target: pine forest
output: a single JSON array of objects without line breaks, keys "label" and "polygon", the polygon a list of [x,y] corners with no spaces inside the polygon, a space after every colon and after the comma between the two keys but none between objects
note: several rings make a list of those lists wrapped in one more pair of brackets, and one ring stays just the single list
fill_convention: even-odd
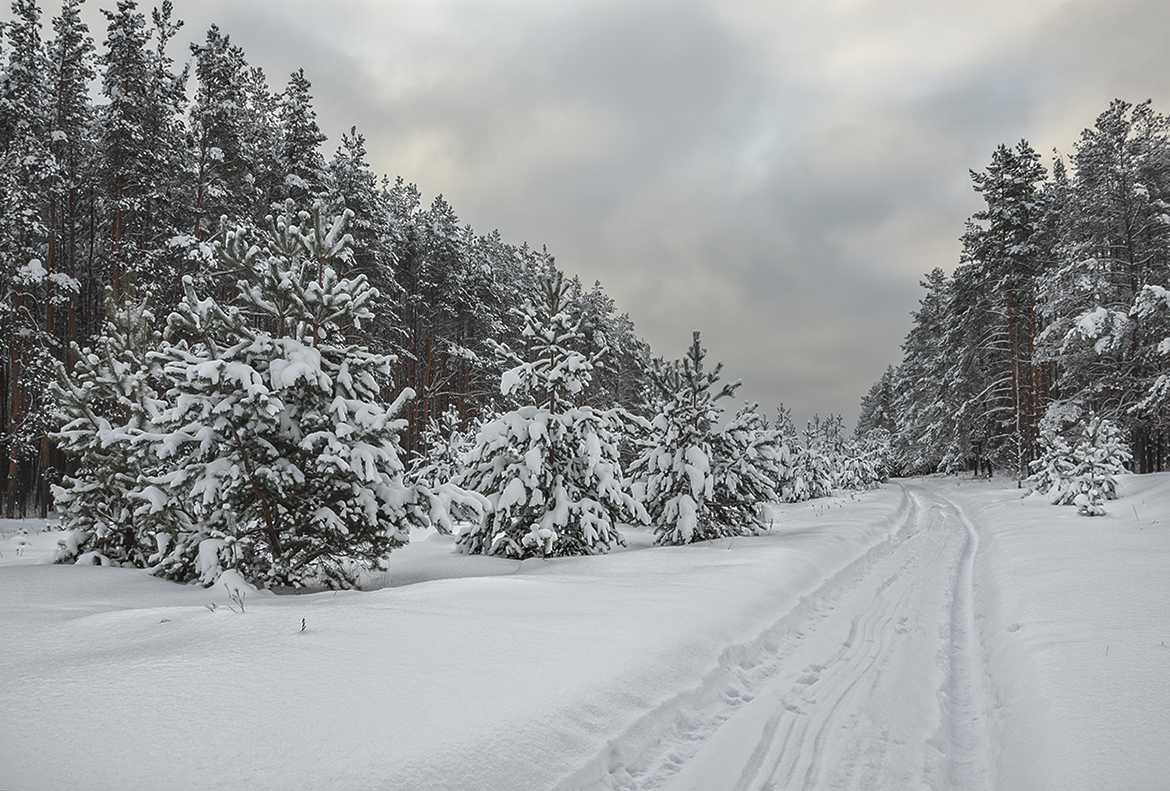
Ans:
[{"label": "pine forest", "polygon": [[119,0],[100,34],[82,23],[81,0],[67,0],[47,23],[36,0],[14,0],[0,55],[0,244],[3,513],[9,518],[56,509],[70,533],[59,560],[135,565],[164,578],[210,585],[227,573],[270,588],[353,587],[419,526],[457,535],[460,551],[520,558],[602,553],[623,542],[617,524],[649,524],[659,544],[683,544],[768,530],[767,506],[871,487],[891,476],[972,471],[1015,477],[1092,516],[1111,495],[1112,474],[1164,470],[1170,463],[1170,125],[1151,105],[1115,101],[1050,168],[1026,141],[998,147],[971,183],[986,205],[967,222],[957,269],[930,272],[898,365],[890,367],[864,398],[855,432],[833,414],[799,429],[782,405],[773,415],[735,400],[739,380],[725,381],[695,332],[680,358],[656,357],[606,291],[561,271],[550,252],[472,230],[441,195],[425,206],[417,185],[374,173],[356,127],[331,147],[316,122],[310,79],[299,69],[278,90],[215,25],[179,64],[169,53],[183,28],[168,0],[149,12]]},{"label": "pine forest", "polygon": [[1052,447],[1100,418],[1119,429],[1118,441],[1128,445],[1134,472],[1157,472],[1170,466],[1170,199],[1170,124],[1146,102],[1134,105],[1117,99],[1084,131],[1067,160],[1056,153],[1049,171],[1027,141],[997,147],[984,171],[971,173],[972,184],[986,205],[966,223],[960,263],[951,275],[936,267],[921,284],[925,291],[904,344],[901,364],[889,368],[863,399],[856,433],[890,437],[892,469],[904,475],[979,469],[1025,479]]}]

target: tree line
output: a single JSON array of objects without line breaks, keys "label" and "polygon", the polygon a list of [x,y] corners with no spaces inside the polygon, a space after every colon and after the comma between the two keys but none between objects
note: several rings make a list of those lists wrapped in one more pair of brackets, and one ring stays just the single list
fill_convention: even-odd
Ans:
[{"label": "tree line", "polygon": [[1116,99],[1080,137],[1067,160],[1056,152],[1050,172],[1027,141],[997,147],[986,170],[971,173],[973,185],[986,204],[965,225],[960,263],[951,275],[936,267],[921,284],[925,291],[904,344],[901,364],[889,367],[862,400],[857,435],[889,436],[894,473],[913,474],[981,468],[1007,471],[1022,481],[1056,437],[1100,417],[1118,426],[1132,451],[1131,465],[1137,473],[1164,470],[1170,462],[1170,192],[1170,122],[1147,102],[1135,105]]},{"label": "tree line", "polygon": [[[64,418],[49,388],[59,364],[73,371],[78,349],[93,344],[114,309],[148,296],[151,308],[138,314],[160,332],[170,314],[183,303],[185,276],[204,292],[226,299],[236,285],[212,252],[228,227],[243,222],[263,228],[269,215],[281,215],[288,199],[305,208],[322,198],[331,216],[348,211],[352,244],[342,265],[346,277],[364,276],[376,293],[372,320],[357,329],[353,340],[394,358],[393,382],[414,391],[400,440],[408,460],[423,450],[422,433],[428,422],[453,407],[464,422],[488,414],[500,403],[499,365],[487,343],[516,341],[523,330],[522,306],[536,294],[538,273],[552,261],[549,253],[473,231],[441,195],[426,206],[416,185],[378,176],[370,169],[362,135],[352,128],[329,157],[313,110],[311,86],[302,69],[292,73],[282,90],[270,89],[266,75],[214,24],[189,50],[189,61],[178,64],[168,53],[182,26],[168,0],[147,14],[132,0],[121,0],[105,14],[105,43],[96,45],[80,13],[83,0],[65,0],[47,27],[36,0],[15,0],[0,45],[0,211],[8,220],[0,230],[0,337],[2,341],[0,428],[5,516],[23,515],[30,505],[44,514],[51,502],[50,486],[73,463],[51,437]],[[644,399],[649,349],[598,283],[590,290],[574,279],[570,287],[571,308],[582,323],[582,353],[606,347],[612,364],[589,385],[588,402],[637,409]]]},{"label": "tree line", "polygon": [[618,405],[600,409],[589,404],[591,385],[610,365],[611,350],[604,344],[587,355],[576,287],[550,261],[537,273],[538,293],[523,305],[524,329],[511,344],[488,340],[499,367],[500,407],[472,422],[461,419],[456,405],[426,423],[422,452],[408,471],[400,441],[409,422],[401,417],[417,393],[392,383],[396,357],[354,342],[362,325],[372,321],[378,293],[364,274],[341,275],[353,255],[352,211],[331,217],[322,198],[305,211],[288,198],[283,213],[268,218],[265,229],[243,222],[208,244],[220,271],[233,275],[232,292],[223,298],[188,274],[182,279],[183,300],[168,316],[165,332],[153,331],[148,296],[118,302],[92,346],[78,348],[73,372],[60,365],[51,392],[66,420],[52,438],[81,463],[52,489],[65,532],[57,561],[136,566],[168,579],[210,585],[241,580],[277,590],[360,587],[417,528],[452,534],[462,552],[518,558],[600,554],[626,542],[620,526],[648,524],[658,544],[682,544],[765,532],[772,527],[770,503],[828,496],[838,490],[871,488],[884,478],[883,449],[848,441],[837,418],[811,424],[801,445],[784,409],[773,425],[749,403],[721,426],[722,399],[734,396],[740,382],[720,383],[721,364],[708,368],[697,330],[685,358],[651,363],[648,418]]}]

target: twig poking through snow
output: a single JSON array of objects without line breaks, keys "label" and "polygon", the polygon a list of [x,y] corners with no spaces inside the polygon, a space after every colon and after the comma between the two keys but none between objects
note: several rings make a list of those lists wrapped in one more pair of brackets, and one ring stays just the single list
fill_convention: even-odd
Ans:
[{"label": "twig poking through snow", "polygon": [[242,588],[230,588],[225,581],[225,588],[228,593],[230,602],[228,606],[234,613],[236,610],[232,603],[238,606],[241,614],[245,612],[244,601],[246,593]]}]

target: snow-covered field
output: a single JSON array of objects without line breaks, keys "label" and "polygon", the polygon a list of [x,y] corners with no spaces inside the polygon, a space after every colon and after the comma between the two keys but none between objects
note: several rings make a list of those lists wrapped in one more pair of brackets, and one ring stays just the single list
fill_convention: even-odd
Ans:
[{"label": "snow-covered field", "polygon": [[706,789],[1170,789],[1170,474],[1125,478],[1122,496],[1098,519],[1021,496],[1011,484],[942,478],[898,482],[856,497],[776,507],[772,534],[682,547],[652,547],[646,530],[626,529],[629,548],[602,557],[516,561],[456,555],[450,538],[422,534],[394,556],[382,590],[284,597],[252,591],[234,611],[225,591],[163,582],[131,569],[45,565],[58,537],[35,520],[0,525],[0,789]]}]

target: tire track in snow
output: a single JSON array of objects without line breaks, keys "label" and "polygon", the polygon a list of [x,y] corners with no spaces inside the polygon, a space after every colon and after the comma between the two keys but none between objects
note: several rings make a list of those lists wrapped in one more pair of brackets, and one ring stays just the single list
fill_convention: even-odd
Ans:
[{"label": "tire track in snow", "polygon": [[[810,683],[795,711],[783,704],[777,716],[791,720],[783,740],[762,739],[756,751],[768,757],[752,760],[739,776],[735,789],[812,789],[821,787],[839,731],[857,721],[852,715],[872,692],[876,682],[875,671],[888,656],[900,632],[898,626],[908,620],[906,609],[921,580],[947,549],[947,540],[935,540],[919,526],[913,535],[873,569],[853,588],[858,598],[872,597],[872,604],[851,619],[850,631],[840,650],[822,664],[808,666],[812,672],[797,681]],[[856,778],[861,750],[846,750],[835,767],[838,773]],[[871,747],[866,758],[881,760]],[[875,581],[878,588],[869,590]]]},{"label": "tire track in snow", "polygon": [[658,787],[701,747],[708,734],[754,698],[753,692],[773,678],[803,641],[810,623],[820,620],[869,568],[907,539],[917,522],[919,503],[903,486],[899,503],[882,521],[892,526],[901,526],[803,597],[796,608],[783,614],[755,640],[726,648],[718,665],[693,689],[685,690],[649,711],[609,742],[597,758],[558,784],[558,791],[577,791],[581,789],[616,789],[620,791]]},{"label": "tire track in snow", "polygon": [[952,519],[961,524],[967,534],[952,598],[950,668],[948,682],[947,787],[961,791],[973,791],[990,788],[989,745],[987,726],[987,696],[981,683],[982,651],[979,643],[974,608],[974,564],[979,542],[978,534],[972,523],[955,503],[940,495],[936,495],[953,515]]},{"label": "tire track in snow", "polygon": [[[987,755],[971,589],[977,536],[953,503],[916,488],[903,487],[903,504],[893,517],[903,522],[895,537],[874,547],[804,600],[805,605],[783,617],[755,644],[728,649],[719,667],[695,689],[650,712],[605,752],[597,781],[570,783],[566,788],[650,789],[789,789],[898,787],[977,789],[987,787]],[[893,724],[882,720],[890,700],[912,712]]]}]

